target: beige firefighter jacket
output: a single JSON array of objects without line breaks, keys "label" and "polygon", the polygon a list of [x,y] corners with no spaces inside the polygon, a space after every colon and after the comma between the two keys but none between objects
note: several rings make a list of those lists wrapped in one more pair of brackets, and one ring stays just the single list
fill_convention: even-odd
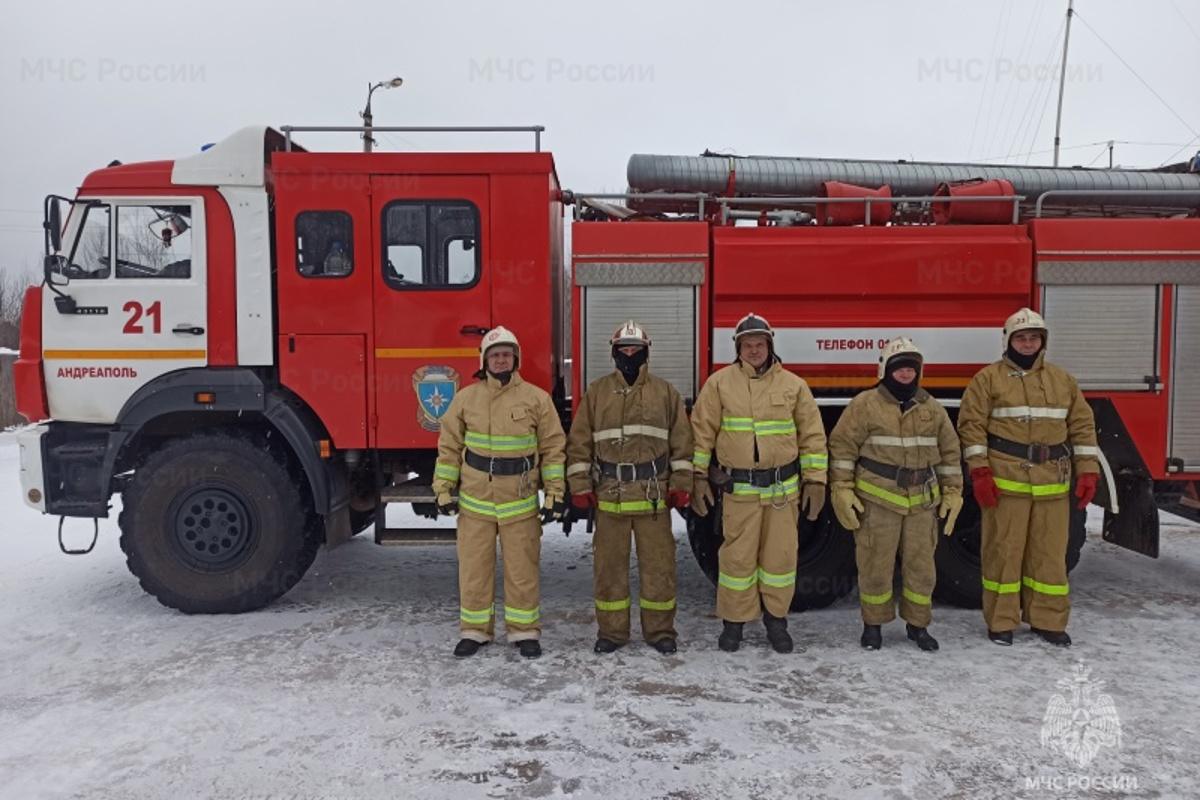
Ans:
[{"label": "beige firefighter jacket", "polygon": [[[961,493],[963,482],[958,438],[946,410],[922,388],[917,390],[909,407],[905,411],[886,387],[879,386],[855,396],[841,415],[829,438],[831,482],[853,483],[858,497],[902,514],[916,513],[936,506],[943,492]],[[896,479],[882,476],[859,463],[862,458],[889,465],[916,470],[927,469],[933,471],[929,480],[916,485],[900,485]]]},{"label": "beige firefighter jacket", "polygon": [[[1064,496],[1069,490],[1072,464],[1078,473],[1099,473],[1099,455],[1093,414],[1075,380],[1068,372],[1046,361],[1044,349],[1028,373],[1004,357],[976,373],[965,391],[959,412],[958,429],[964,457],[970,469],[989,466],[1002,493],[1030,496],[1036,498]],[[988,447],[988,433],[1024,444],[1069,445],[1073,456],[1039,464],[1028,464],[1024,458],[1002,453]]]},{"label": "beige firefighter jacket", "polygon": [[[654,375],[643,365],[636,381],[630,386],[617,370],[593,382],[584,394],[571,427],[567,449],[567,478],[572,494],[596,492],[600,511],[621,514],[649,514],[665,509],[668,487],[690,493],[692,485],[692,433],[682,398],[673,385]],[[654,479],[632,480],[632,465],[648,463],[661,460],[662,467]],[[600,475],[597,461],[621,464],[626,473],[622,478]]]},{"label": "beige firefighter jacket", "polygon": [[[692,419],[694,440],[693,469],[704,474],[709,468],[715,450],[720,466],[737,469],[771,469],[799,462],[800,474],[783,482],[782,490],[788,499],[798,496],[801,482],[825,483],[827,478],[826,436],[818,407],[807,384],[777,361],[761,375],[740,360],[710,375],[694,404]],[[763,505],[778,501],[781,488],[778,484],[766,488],[734,482],[730,495],[737,500],[759,500]]]},{"label": "beige firefighter jacket", "polygon": [[[544,390],[525,382],[515,372],[506,386],[490,376],[457,392],[442,419],[433,485],[435,493],[440,494],[459,489],[460,514],[505,524],[535,516],[539,509],[538,490],[541,485],[548,496],[564,497],[565,435],[550,396]],[[481,456],[506,458],[529,457],[531,470],[521,475],[493,475],[466,464],[465,453],[468,449]]]}]

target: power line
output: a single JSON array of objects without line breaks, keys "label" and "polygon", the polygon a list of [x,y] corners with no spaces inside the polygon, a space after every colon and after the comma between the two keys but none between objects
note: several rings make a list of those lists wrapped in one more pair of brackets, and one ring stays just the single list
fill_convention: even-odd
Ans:
[{"label": "power line", "polygon": [[1135,70],[1080,16],[1076,11],[1075,15],[1080,21],[1147,89],[1173,115],[1181,122],[1187,130],[1200,139],[1200,136],[1182,116],[1177,112]]}]

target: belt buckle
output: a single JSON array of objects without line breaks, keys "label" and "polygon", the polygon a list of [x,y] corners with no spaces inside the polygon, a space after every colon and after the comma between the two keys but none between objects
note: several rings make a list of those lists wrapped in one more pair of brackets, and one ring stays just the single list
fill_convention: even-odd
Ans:
[{"label": "belt buckle", "polygon": [[494,469],[496,460],[496,456],[491,456],[488,460],[488,472],[489,476],[495,475]]},{"label": "belt buckle", "polygon": [[[636,481],[636,465],[631,462],[618,462],[616,465],[616,478],[619,483],[632,482]],[[629,476],[627,479],[623,477],[623,470],[627,468],[629,472]]]},{"label": "belt buckle", "polygon": [[911,468],[903,467],[897,467],[895,480],[898,485],[907,488],[914,485],[913,480],[915,473]]},{"label": "belt buckle", "polygon": [[1030,463],[1037,464],[1045,463],[1050,457],[1050,445],[1035,442],[1029,444],[1027,448],[1027,459]]}]

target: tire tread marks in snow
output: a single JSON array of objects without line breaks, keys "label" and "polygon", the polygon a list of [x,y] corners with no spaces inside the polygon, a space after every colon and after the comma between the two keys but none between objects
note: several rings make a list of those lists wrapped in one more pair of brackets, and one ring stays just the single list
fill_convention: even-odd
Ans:
[{"label": "tire tread marks in snow", "polygon": [[[186,613],[238,613],[261,608],[291,589],[311,566],[321,542],[310,498],[298,488],[305,479],[289,458],[260,440],[221,433],[202,433],[169,444],[150,455],[137,470],[123,496],[123,509],[119,518],[121,548],[127,557],[127,566],[147,592],[167,606]],[[201,553],[198,559],[186,558],[188,515],[180,510],[185,502],[204,503],[215,499],[219,505],[228,497],[227,506],[244,513],[228,517],[237,522],[225,542],[231,547],[228,556]]]}]

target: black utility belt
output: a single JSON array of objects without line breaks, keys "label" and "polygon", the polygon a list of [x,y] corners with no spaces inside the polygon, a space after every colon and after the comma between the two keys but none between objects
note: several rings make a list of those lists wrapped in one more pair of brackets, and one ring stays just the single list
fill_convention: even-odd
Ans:
[{"label": "black utility belt", "polygon": [[537,464],[537,457],[533,455],[522,457],[488,457],[480,455],[468,449],[464,456],[465,463],[475,469],[493,475],[508,476],[521,475],[534,469]]},{"label": "black utility belt", "polygon": [[658,459],[642,463],[612,462],[597,459],[596,463],[602,477],[616,478],[620,482],[631,482],[641,480],[648,480],[657,476],[668,467],[668,457],[664,456]]},{"label": "black utility belt", "polygon": [[787,480],[798,474],[799,466],[797,462],[793,462],[776,468],[756,469],[741,469],[721,467],[735,483],[747,483],[755,487],[764,488]]},{"label": "black utility belt", "polygon": [[1020,458],[1031,464],[1039,464],[1071,456],[1072,452],[1069,446],[1064,443],[1052,445],[1040,443],[1023,443],[1008,439],[989,433],[987,439],[989,448],[1005,454]]},{"label": "black utility belt", "polygon": [[881,462],[865,457],[859,457],[858,464],[867,470],[881,477],[894,481],[899,485],[905,487],[912,487],[921,486],[935,479],[935,471],[931,468],[914,468],[902,467]]}]

